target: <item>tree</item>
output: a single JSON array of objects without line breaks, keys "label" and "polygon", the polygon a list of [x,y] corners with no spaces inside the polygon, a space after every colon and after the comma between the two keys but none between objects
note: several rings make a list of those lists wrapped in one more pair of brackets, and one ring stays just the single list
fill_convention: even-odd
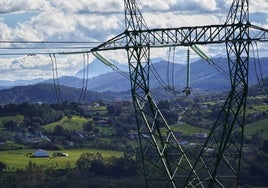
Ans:
[{"label": "tree", "polygon": [[76,164],[76,165],[78,168],[79,169],[87,169],[91,167],[91,161],[93,160],[93,156],[95,156],[91,153],[88,152],[84,153],[83,153],[78,160]]},{"label": "tree", "polygon": [[70,114],[67,115],[67,118],[69,123],[72,118],[72,115]]},{"label": "tree", "polygon": [[103,162],[103,161],[98,160],[94,160],[91,162],[91,166],[90,170],[96,174],[99,175],[107,175],[108,173],[107,168]]},{"label": "tree", "polygon": [[158,107],[163,110],[163,109],[166,110],[170,110],[170,105],[168,101],[167,100],[163,100],[158,103]]},{"label": "tree", "polygon": [[262,145],[261,151],[262,151],[267,154],[268,154],[268,140],[264,140],[263,143],[263,147]]},{"label": "tree", "polygon": [[53,132],[55,135],[60,136],[64,135],[64,128],[60,125],[56,125]]},{"label": "tree", "polygon": [[91,168],[92,162],[95,161],[94,163],[98,161],[101,161],[103,164],[103,159],[102,155],[98,152],[95,154],[87,152],[85,153],[83,153],[78,160],[76,164],[76,166],[80,169],[87,169]]},{"label": "tree", "polygon": [[0,161],[0,172],[1,174],[4,170],[5,168],[6,170],[6,164]]},{"label": "tree", "polygon": [[108,105],[107,108],[108,113],[112,115],[119,116],[122,111],[122,107],[120,106]]},{"label": "tree", "polygon": [[83,130],[88,132],[93,130],[93,121],[89,121],[83,125]]},{"label": "tree", "polygon": [[94,128],[93,131],[93,132],[97,134],[101,131],[97,128]]},{"label": "tree", "polygon": [[4,124],[5,129],[9,130],[10,131],[14,131],[17,127],[18,126],[16,121],[12,120],[8,121]]}]

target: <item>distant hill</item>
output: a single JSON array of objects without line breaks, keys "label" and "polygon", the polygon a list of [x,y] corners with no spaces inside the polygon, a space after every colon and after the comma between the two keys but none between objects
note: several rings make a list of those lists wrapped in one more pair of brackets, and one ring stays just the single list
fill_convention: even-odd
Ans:
[{"label": "distant hill", "polygon": [[[88,77],[91,78],[96,77],[103,74],[111,72],[113,72],[113,69],[109,67],[100,61],[101,60],[96,59],[90,63],[86,68],[79,71],[75,74],[75,77],[82,79],[83,79],[85,74],[88,72]],[[112,63],[121,70],[124,71],[128,71],[128,66],[123,64],[121,64],[114,60],[111,60]]]},{"label": "distant hill", "polygon": [[[0,104],[13,103],[22,103],[26,102],[33,103],[41,102],[50,103],[56,103],[58,102],[55,91],[54,84],[44,83],[42,84],[31,85],[25,86],[16,86],[12,88],[0,90]],[[87,91],[85,99],[83,102],[90,103],[101,100],[106,103],[110,103],[117,100],[131,100],[131,93],[129,89],[128,91],[114,92],[109,91],[101,92]],[[61,85],[60,89],[63,101],[74,102],[79,102],[79,97],[82,89],[74,88],[70,87]],[[261,84],[252,85],[249,89],[249,96],[255,96],[264,94],[268,94],[268,77],[266,77]],[[171,93],[167,93],[166,90],[161,87],[157,87],[150,90],[155,97],[155,101],[164,100],[175,96]],[[213,91],[209,91],[197,90],[194,87],[194,91],[191,96],[203,94],[208,95],[218,93]],[[118,82],[113,84],[114,87],[120,87],[120,82]],[[177,91],[182,91],[184,87],[180,87]],[[115,88],[110,88],[111,90],[115,90]],[[98,85],[95,85],[96,89],[97,89]],[[110,82],[109,78],[107,82]],[[98,81],[96,79],[96,84]],[[129,84],[128,82],[124,84]]]},{"label": "distant hill", "polygon": [[[22,103],[26,102],[33,103],[41,102],[50,103],[56,103],[58,102],[55,90],[53,84],[37,84],[35,85],[21,86],[17,86],[9,89],[5,89],[0,91],[0,104],[13,103]],[[60,86],[61,96],[62,94],[63,101],[75,102],[79,102],[79,98],[81,91],[80,89],[68,87],[66,86]],[[100,93],[89,91],[87,91],[85,99],[85,102],[90,103],[96,101],[102,100],[106,102],[112,101],[116,99],[113,97],[117,95],[110,93]]]},{"label": "distant hill", "polygon": [[[124,77],[117,72],[107,72],[109,73],[102,74],[98,76],[88,79],[87,89],[92,91],[103,92],[107,91],[118,92],[126,91],[130,90],[130,84],[129,80]],[[75,77],[65,76],[60,78],[59,77],[59,81],[60,85],[63,85],[80,89],[85,81],[85,80]],[[53,84],[55,80],[50,79],[50,80],[43,81],[42,83],[48,83]]]},{"label": "distant hill", "polygon": [[[227,62],[226,58],[216,58],[212,61],[218,66],[209,65],[206,61],[202,60],[198,60],[192,63],[191,62],[190,83],[191,87],[206,90],[217,90],[219,91],[228,90],[230,82],[222,73],[223,70],[228,76],[228,71]],[[187,77],[187,65],[169,63],[163,60],[152,64],[151,69],[150,84],[151,88],[155,88],[161,86],[167,86],[184,87],[188,84],[186,83]],[[105,91],[114,91],[118,92],[130,90],[130,81],[121,76],[118,72],[112,71],[114,72],[108,72],[92,78],[88,80],[88,89],[90,90],[102,92]],[[61,84],[66,85],[72,87],[80,88],[84,80],[74,77],[63,77],[59,79]],[[249,84],[252,85],[257,83],[257,77],[255,71],[255,67],[254,60],[250,58],[249,73]],[[260,60],[262,67],[262,76],[268,76],[268,66],[263,66],[268,63],[268,58],[261,58]],[[48,81],[45,81],[45,83],[53,83],[53,79]]]},{"label": "distant hill", "polygon": [[13,81],[5,80],[0,80],[0,89],[11,88],[9,87],[17,86],[21,86],[34,84],[42,82],[45,79],[38,78],[37,79],[29,80],[17,80]]},{"label": "distant hill", "polygon": [[255,85],[250,86],[249,89],[249,94],[250,96],[265,95],[263,94],[267,95],[268,93],[268,77],[265,78]]},{"label": "distant hill", "polygon": [[[205,90],[220,91],[225,91],[230,89],[230,82],[218,69],[228,74],[227,58],[213,58],[213,62],[218,66],[209,65],[205,60],[198,60],[191,63],[190,72],[190,85],[192,88]],[[130,81],[118,73],[97,60],[96,60],[88,65],[89,73],[94,70],[94,74],[89,75],[88,84],[88,90],[103,92],[108,91],[115,92],[130,91]],[[154,64],[151,64],[150,85],[151,88],[157,88],[160,86],[166,87],[171,86],[171,87],[182,88],[186,86],[187,74],[187,66],[182,64],[170,63],[159,58],[153,60]],[[80,70],[75,76],[66,76],[59,78],[59,84],[80,89],[85,80],[83,80],[84,70]],[[249,70],[249,85],[254,85],[259,81],[255,70],[259,70],[259,65],[254,59],[250,59]],[[260,63],[263,77],[268,77],[268,58],[261,58]],[[6,83],[4,84],[0,80],[0,89],[10,87],[19,84],[19,82]],[[126,71],[128,76],[127,66],[114,62],[121,70]],[[37,79],[20,84],[23,85],[24,85],[37,83]],[[55,82],[51,79],[49,80],[42,81],[42,83],[51,83]]]}]

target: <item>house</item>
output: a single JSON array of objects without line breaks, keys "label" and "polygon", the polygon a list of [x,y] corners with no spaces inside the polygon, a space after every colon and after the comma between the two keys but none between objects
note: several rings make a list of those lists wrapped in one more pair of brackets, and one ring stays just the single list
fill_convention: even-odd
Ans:
[{"label": "house", "polygon": [[80,139],[84,139],[85,137],[84,133],[82,132],[75,132],[75,133]]},{"label": "house", "polygon": [[196,133],[193,135],[197,138],[207,138],[207,134],[205,133]]},{"label": "house", "polygon": [[202,109],[207,109],[208,108],[208,104],[204,103],[197,103],[197,106]]},{"label": "house", "polygon": [[108,126],[109,125],[107,120],[100,120],[96,122],[98,123],[97,124],[100,126]]},{"label": "house", "polygon": [[59,152],[55,152],[51,155],[54,157],[67,157],[70,156],[66,153]]},{"label": "house", "polygon": [[189,144],[189,142],[184,140],[181,140],[177,142],[181,145],[185,145]]},{"label": "house", "polygon": [[96,102],[94,102],[91,106],[95,108],[96,107],[100,107],[100,104]]},{"label": "house", "polygon": [[138,138],[138,133],[134,132],[130,132],[132,133],[128,133],[127,137],[131,139],[135,139]]},{"label": "house", "polygon": [[36,150],[34,153],[34,157],[49,157],[49,153],[47,151],[40,149]]}]

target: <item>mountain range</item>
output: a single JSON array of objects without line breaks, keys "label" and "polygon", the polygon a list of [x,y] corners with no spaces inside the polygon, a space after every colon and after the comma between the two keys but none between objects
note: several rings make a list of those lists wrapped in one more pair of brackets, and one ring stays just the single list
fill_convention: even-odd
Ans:
[{"label": "mountain range", "polygon": [[[209,64],[203,60],[199,60],[195,61],[190,64],[190,75],[186,74],[188,69],[187,65],[168,62],[161,59],[154,59],[150,66],[151,73],[150,80],[150,88],[156,88],[160,86],[167,87],[173,87],[182,88],[188,86],[195,88],[207,90],[228,90],[230,82],[228,78],[228,74],[227,58],[215,58],[211,60],[216,64]],[[109,91],[114,92],[130,91],[130,81],[117,72],[97,60],[93,60],[86,68],[79,71],[73,76],[66,76],[58,78],[58,84],[66,86],[81,89],[83,83],[87,83],[87,89],[92,91],[101,92]],[[268,66],[265,65],[268,63],[268,58],[260,58],[258,62],[254,59],[250,59],[249,68],[249,84],[251,85],[256,84],[261,77],[268,77]],[[24,80],[10,81],[0,80],[0,89],[10,88],[16,86],[31,85],[39,83],[46,83],[53,84],[55,80],[51,79],[46,80],[40,79],[35,79],[33,80]],[[128,75],[128,66],[117,62],[113,60],[112,62],[124,72]],[[86,74],[88,70],[88,79],[86,80],[83,78]],[[187,78],[189,76],[191,82],[187,83]]]}]

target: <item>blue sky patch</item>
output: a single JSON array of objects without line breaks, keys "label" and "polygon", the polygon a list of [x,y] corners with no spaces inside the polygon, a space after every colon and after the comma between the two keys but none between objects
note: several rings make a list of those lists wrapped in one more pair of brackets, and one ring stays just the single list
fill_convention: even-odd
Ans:
[{"label": "blue sky patch", "polygon": [[9,27],[14,28],[20,23],[26,22],[31,20],[31,18],[39,14],[36,12],[25,12],[23,13],[17,13],[11,14],[7,14],[3,16],[2,15],[3,21],[4,23],[9,26]]}]

